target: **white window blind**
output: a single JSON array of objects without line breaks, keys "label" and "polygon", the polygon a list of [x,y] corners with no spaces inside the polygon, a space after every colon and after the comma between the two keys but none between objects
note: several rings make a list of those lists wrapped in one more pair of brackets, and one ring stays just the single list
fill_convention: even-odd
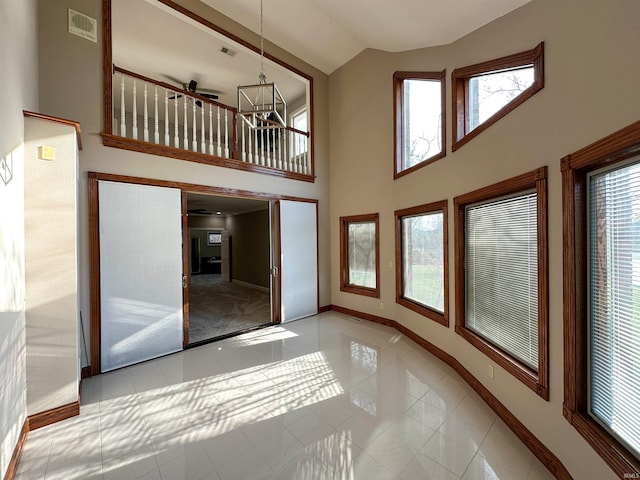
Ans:
[{"label": "white window blind", "polygon": [[637,163],[613,170],[594,173],[589,179],[588,232],[589,330],[589,413],[640,458],[640,344],[640,202],[640,165]]},{"label": "white window blind", "polygon": [[477,205],[471,205],[466,208],[465,240],[466,284],[466,327],[538,372],[538,310],[537,197],[536,192],[527,192],[514,197],[500,199]]}]

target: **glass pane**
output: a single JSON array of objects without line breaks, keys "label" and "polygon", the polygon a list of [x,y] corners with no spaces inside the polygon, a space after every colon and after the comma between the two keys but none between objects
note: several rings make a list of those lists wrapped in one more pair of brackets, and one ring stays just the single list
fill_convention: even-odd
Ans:
[{"label": "glass pane", "polygon": [[292,127],[296,129],[304,132],[308,131],[307,122],[307,113],[306,109],[292,117]]},{"label": "glass pane", "polygon": [[590,408],[591,414],[635,453],[640,456],[640,339],[640,165],[635,164],[615,170],[611,170],[592,176],[589,185],[589,288],[590,292],[589,321],[590,365],[589,372]]},{"label": "glass pane", "polygon": [[466,247],[465,251],[466,271],[466,326],[537,371],[538,363],[537,219],[537,194],[530,194],[504,199],[466,208]]},{"label": "glass pane", "polygon": [[469,79],[468,90],[469,101],[468,114],[468,130],[473,130],[509,103],[534,83],[534,66],[529,66],[521,69],[486,74]]},{"label": "glass pane", "polygon": [[403,117],[403,147],[402,170],[407,169],[437,154],[442,151],[441,132],[441,82],[437,80],[404,80]]},{"label": "glass pane", "polygon": [[402,240],[403,296],[424,305],[444,313],[444,263],[443,240],[443,212],[437,212],[418,216],[402,218]]},{"label": "glass pane", "polygon": [[376,263],[375,240],[376,231],[375,222],[364,222],[360,223],[349,223],[348,230],[348,243],[349,285],[360,286],[371,288],[376,288],[376,271],[375,267]]}]

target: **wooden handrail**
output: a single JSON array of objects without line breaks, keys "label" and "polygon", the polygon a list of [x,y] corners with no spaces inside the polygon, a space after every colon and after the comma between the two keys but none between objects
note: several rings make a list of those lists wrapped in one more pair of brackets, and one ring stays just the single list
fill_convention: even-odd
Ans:
[{"label": "wooden handrail", "polygon": [[237,108],[220,103],[208,98],[189,91],[164,82],[155,80],[137,73],[124,69],[113,64],[113,71],[121,73],[128,76],[136,78],[172,91],[178,94],[188,96],[209,104],[223,108],[232,111],[235,115],[237,112]]}]

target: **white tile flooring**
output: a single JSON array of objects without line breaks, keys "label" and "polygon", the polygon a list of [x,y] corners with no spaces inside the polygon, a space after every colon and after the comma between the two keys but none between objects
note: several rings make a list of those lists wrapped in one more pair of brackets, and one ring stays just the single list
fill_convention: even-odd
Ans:
[{"label": "white tile flooring", "polygon": [[29,433],[16,479],[192,480],[227,480],[422,479],[549,479],[554,478],[452,369],[391,328],[330,312],[282,326],[275,326],[84,380],[80,416]]}]

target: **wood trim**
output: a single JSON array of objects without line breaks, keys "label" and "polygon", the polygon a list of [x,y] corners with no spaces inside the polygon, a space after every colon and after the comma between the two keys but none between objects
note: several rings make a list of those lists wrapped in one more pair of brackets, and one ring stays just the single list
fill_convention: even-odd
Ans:
[{"label": "wood trim", "polygon": [[[376,298],[380,298],[380,256],[379,239],[380,235],[379,218],[379,213],[374,213],[340,217],[340,290],[345,292],[367,296]],[[374,223],[375,227],[375,264],[376,286],[373,288],[351,284],[349,282],[348,242],[348,225],[351,223]]]},{"label": "wood trim", "polygon": [[246,190],[223,187],[201,185],[175,181],[171,181],[129,176],[125,175],[94,172],[88,172],[89,179],[115,182],[175,188],[195,193],[201,193],[213,195],[240,197],[251,199],[266,200],[288,200],[312,203],[318,203],[318,199],[313,199],[307,198],[250,191]]},{"label": "wood trim", "polygon": [[[393,78],[394,118],[395,133],[394,138],[394,179],[398,179],[442,158],[446,157],[446,84],[445,80],[446,76],[446,70],[438,72],[394,71]],[[406,169],[402,169],[404,150],[403,146],[404,130],[403,102],[404,94],[404,80],[412,80],[436,80],[440,82],[441,86],[441,126],[440,130],[441,146],[441,151]]]},{"label": "wood trim", "polygon": [[[448,241],[448,201],[445,200],[403,209],[395,211],[395,265],[396,287],[396,303],[397,303],[446,327],[449,327],[449,284]],[[440,312],[414,300],[404,296],[403,258],[402,257],[403,246],[402,225],[403,218],[413,216],[432,213],[441,211],[443,215],[443,257],[444,279],[444,312]]]},{"label": "wood trim", "polygon": [[90,273],[90,372],[93,377],[101,373],[101,311],[100,258],[99,210],[99,174],[91,172],[88,175],[89,228],[89,251]]},{"label": "wood trim", "polygon": [[624,160],[640,153],[640,121],[636,122],[589,145],[563,158],[563,160],[566,165],[563,169],[569,168],[579,170],[585,168],[589,168],[589,170],[595,170],[607,164],[618,162]]},{"label": "wood trim", "polygon": [[[549,382],[548,273],[547,192],[547,166],[535,170],[459,196],[454,198],[455,252],[455,302],[456,310],[455,329],[458,334],[545,400],[549,400]],[[470,204],[520,192],[535,187],[537,195],[538,287],[538,371],[536,372],[526,365],[466,327],[465,231],[465,207]]]},{"label": "wood trim", "polygon": [[318,309],[318,313],[324,313],[332,310],[332,309],[331,305],[323,305],[325,306],[320,306]]},{"label": "wood trim", "polygon": [[103,132],[109,134],[113,134],[113,127],[112,123],[113,113],[112,97],[113,93],[112,86],[113,65],[112,54],[112,33],[111,0],[102,0],[102,26],[103,66]]},{"label": "wood trim", "polygon": [[29,419],[27,418],[23,423],[23,425],[19,434],[17,442],[10,459],[5,473],[3,479],[6,480],[14,480],[22,454],[27,438],[29,430]]},{"label": "wood trim", "polygon": [[189,344],[189,284],[188,280],[190,277],[189,250],[190,246],[190,239],[188,233],[188,193],[182,189],[181,194],[182,233],[183,281],[183,348],[186,348]]},{"label": "wood trim", "polygon": [[514,433],[523,443],[558,480],[572,480],[571,475],[558,458],[503,404],[475,377],[453,356],[425,339],[405,326],[394,320],[365,313],[336,305],[331,305],[332,310],[348,315],[392,327],[418,344],[450,366],[461,376]]},{"label": "wood trim", "polygon": [[85,366],[81,368],[81,380],[91,377],[91,366],[89,365],[90,366]]},{"label": "wood trim", "polygon": [[[453,92],[452,99],[453,125],[452,136],[452,151],[455,151],[474,138],[544,88],[544,41],[533,48],[533,49],[499,58],[456,69],[452,73],[451,79]],[[513,69],[531,64],[534,68],[534,80],[532,85],[485,121],[472,130],[468,129],[468,111],[469,107],[468,94],[468,82],[471,77],[507,69]]]},{"label": "wood trim", "polygon": [[79,151],[83,149],[82,143],[82,139],[81,128],[80,123],[76,121],[66,119],[59,117],[23,110],[23,115],[27,117],[45,120],[73,127],[76,132],[76,138]]},{"label": "wood trim", "polygon": [[640,460],[588,415],[588,351],[587,234],[587,174],[608,164],[614,164],[640,154],[640,122],[636,122],[561,159],[563,215],[563,274],[564,390],[563,414],[570,423],[619,477],[635,478],[640,476]]},{"label": "wood trim", "polygon": [[234,159],[221,157],[174,147],[156,144],[109,134],[102,132],[103,145],[116,148],[137,152],[183,160],[215,166],[217,166],[257,173],[261,173],[285,178],[313,183],[316,180],[314,176],[305,174],[281,170],[275,168],[253,164]]},{"label": "wood trim", "polygon": [[316,282],[317,302],[317,306],[318,314],[320,311],[320,257],[319,252],[320,248],[319,219],[319,201],[316,205],[315,213],[316,221]]},{"label": "wood trim", "polygon": [[29,431],[32,431],[69,418],[79,415],[80,411],[80,405],[79,400],[71,403],[42,412],[28,417]]}]

